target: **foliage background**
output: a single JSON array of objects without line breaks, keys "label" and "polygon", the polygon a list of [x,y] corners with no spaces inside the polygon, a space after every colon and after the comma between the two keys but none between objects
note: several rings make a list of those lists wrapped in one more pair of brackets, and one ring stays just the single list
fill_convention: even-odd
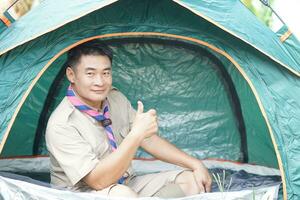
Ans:
[{"label": "foliage background", "polygon": [[[262,4],[259,0],[241,0],[242,3],[255,15],[264,23],[269,27],[272,27],[273,19],[273,15],[271,9]],[[272,4],[273,5],[275,0],[268,0],[272,8]]]}]

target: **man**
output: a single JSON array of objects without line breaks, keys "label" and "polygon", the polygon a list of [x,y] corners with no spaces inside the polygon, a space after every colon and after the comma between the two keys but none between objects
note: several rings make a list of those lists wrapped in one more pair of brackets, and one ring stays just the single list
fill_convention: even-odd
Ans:
[{"label": "man", "polygon": [[[51,162],[51,181],[53,185],[69,188],[75,191],[87,191],[96,192],[103,195],[133,197],[141,196],[180,197],[210,191],[211,178],[207,170],[201,161],[188,155],[157,135],[158,129],[156,110],[151,109],[145,113],[142,102],[139,101],[137,111],[132,108],[130,103],[125,96],[112,86],[112,52],[102,44],[93,41],[77,46],[69,51],[67,63],[66,75],[70,83],[66,96],[52,114],[48,122],[46,133],[46,140]],[[187,168],[187,170],[170,171],[160,173],[137,176],[132,172],[131,163],[139,146],[158,159]]]}]

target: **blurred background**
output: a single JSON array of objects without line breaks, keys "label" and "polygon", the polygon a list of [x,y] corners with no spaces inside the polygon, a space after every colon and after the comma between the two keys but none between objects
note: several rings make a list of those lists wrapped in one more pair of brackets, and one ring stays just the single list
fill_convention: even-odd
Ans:
[{"label": "blurred background", "polygon": [[[273,9],[285,23],[291,30],[298,39],[300,39],[300,28],[299,24],[300,18],[300,0],[265,0],[263,1],[268,1],[271,6]],[[263,5],[260,1],[261,0],[241,0],[244,4],[246,6],[265,24],[269,27],[275,32],[279,30],[283,24],[282,23],[277,16],[273,13],[272,13],[271,9]]]},{"label": "blurred background", "polygon": [[[19,0],[10,10],[9,8],[9,13],[16,19],[22,16],[28,12],[32,8],[38,5],[41,1],[39,0]],[[0,0],[0,10],[2,14],[10,5],[17,1],[15,0]]]},{"label": "blurred background", "polygon": [[[275,11],[287,25],[298,39],[300,38],[300,28],[299,24],[300,14],[300,0],[263,0],[268,1],[271,6]],[[267,26],[271,28],[275,33],[282,25],[282,23],[274,13],[272,13],[271,9],[265,6],[258,0],[241,0],[244,4],[246,6]],[[9,12],[15,19],[19,18],[25,14],[40,3],[46,0],[0,0],[0,13],[2,13],[13,4],[15,4],[9,10]]]}]

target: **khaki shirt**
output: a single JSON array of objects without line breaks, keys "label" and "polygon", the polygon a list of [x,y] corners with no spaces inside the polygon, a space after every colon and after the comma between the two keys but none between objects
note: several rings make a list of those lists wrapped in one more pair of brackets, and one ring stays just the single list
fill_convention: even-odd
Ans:
[{"label": "khaki shirt", "polygon": [[[88,191],[93,190],[85,184],[81,179],[94,169],[100,161],[111,153],[110,146],[104,128],[93,118],[75,108],[66,97],[65,97],[52,114],[48,122],[46,132],[46,142],[50,157],[51,164],[50,168],[51,176],[51,183],[57,186],[64,187],[77,191]],[[112,89],[107,97],[109,105],[113,132],[118,144],[119,145],[129,132],[135,116],[135,110],[132,108],[130,103],[123,94],[115,89]],[[132,170],[130,166],[127,173],[132,174]]]}]

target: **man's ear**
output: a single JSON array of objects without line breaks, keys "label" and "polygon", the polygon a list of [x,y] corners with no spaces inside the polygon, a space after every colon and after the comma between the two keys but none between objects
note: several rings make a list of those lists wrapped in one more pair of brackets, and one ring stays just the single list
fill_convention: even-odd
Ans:
[{"label": "man's ear", "polygon": [[66,75],[70,83],[74,83],[75,81],[75,72],[74,71],[71,67],[67,67],[66,70]]}]

